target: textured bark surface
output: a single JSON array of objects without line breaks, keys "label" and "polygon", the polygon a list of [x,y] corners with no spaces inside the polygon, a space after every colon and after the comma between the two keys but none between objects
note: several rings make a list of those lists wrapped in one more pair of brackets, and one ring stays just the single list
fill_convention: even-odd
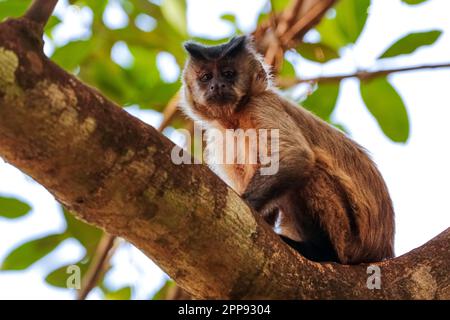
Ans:
[{"label": "textured bark surface", "polygon": [[382,282],[380,291],[367,289],[367,266],[350,266],[311,263],[282,243],[278,238],[246,205],[240,198],[206,167],[199,165],[174,165],[170,158],[173,144],[153,128],[133,117],[95,91],[61,69],[43,55],[40,37],[34,33],[37,25],[27,20],[8,20],[0,25],[0,156],[42,184],[62,203],[84,220],[131,242],[154,261],[189,293],[199,298],[338,299],[450,299],[450,229],[420,248],[398,258],[380,263]]}]

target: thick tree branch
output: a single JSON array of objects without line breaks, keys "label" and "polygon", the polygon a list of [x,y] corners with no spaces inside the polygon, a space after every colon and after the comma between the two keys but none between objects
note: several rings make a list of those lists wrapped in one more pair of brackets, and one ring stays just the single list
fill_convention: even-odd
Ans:
[{"label": "thick tree branch", "polygon": [[[107,233],[104,233],[97,247],[88,270],[83,278],[83,283],[77,297],[80,301],[86,299],[91,290],[96,286],[113,254],[114,242],[118,240],[114,236]],[[176,115],[179,99],[179,92],[173,97],[172,97],[164,111],[162,121],[157,130],[161,132],[170,125],[171,122]],[[176,296],[175,292],[183,292],[181,291],[174,290],[173,296]]]},{"label": "thick tree branch", "polygon": [[277,84],[281,87],[285,88],[293,86],[298,84],[305,83],[315,83],[322,82],[320,83],[338,82],[345,79],[352,78],[357,78],[361,80],[368,80],[389,75],[389,74],[429,69],[448,68],[450,67],[450,63],[443,63],[441,64],[432,64],[416,66],[388,69],[373,71],[360,71],[353,73],[340,75],[330,76],[323,76],[304,79],[303,78],[283,79],[278,79]]},{"label": "thick tree branch", "polygon": [[151,258],[180,285],[190,293],[199,298],[248,298],[303,299],[327,298],[408,299],[429,298],[450,299],[450,249],[450,229],[420,248],[396,259],[379,263],[382,274],[382,290],[369,290],[366,285],[366,266],[346,266],[334,264],[320,264],[309,262],[285,245],[261,219],[253,214],[243,201],[206,167],[198,165],[174,165],[170,156],[173,144],[154,129],[133,117],[106,99],[99,93],[65,72],[47,59],[33,37],[23,37],[31,27],[28,20],[9,20],[0,26],[0,156],[42,184],[62,203],[87,222],[102,228],[109,233],[127,239]]}]

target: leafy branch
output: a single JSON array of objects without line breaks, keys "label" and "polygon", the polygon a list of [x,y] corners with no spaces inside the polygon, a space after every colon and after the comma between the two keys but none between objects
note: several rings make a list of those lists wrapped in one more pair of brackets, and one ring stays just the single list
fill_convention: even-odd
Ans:
[{"label": "leafy branch", "polygon": [[345,74],[329,76],[322,76],[309,78],[289,79],[278,79],[277,82],[280,87],[285,88],[291,87],[298,84],[305,83],[322,83],[339,82],[342,80],[352,78],[357,78],[364,81],[380,77],[384,77],[391,74],[396,73],[407,72],[421,70],[444,68],[450,68],[450,63],[443,63],[441,64],[431,64],[415,66],[408,67],[404,67],[371,71],[362,70],[354,73]]}]

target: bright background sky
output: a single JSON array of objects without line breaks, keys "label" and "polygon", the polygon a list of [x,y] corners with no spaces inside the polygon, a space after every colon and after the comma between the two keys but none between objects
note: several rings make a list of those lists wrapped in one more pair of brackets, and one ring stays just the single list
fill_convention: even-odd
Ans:
[{"label": "bright background sky", "polygon": [[[387,182],[394,203],[396,214],[396,254],[400,255],[424,243],[450,226],[450,168],[449,122],[450,116],[450,69],[428,71],[418,71],[393,75],[389,78],[405,101],[411,120],[411,135],[407,144],[395,144],[386,138],[371,115],[367,112],[360,97],[358,81],[351,79],[344,82],[333,118],[347,128],[354,139],[369,150]],[[354,71],[358,68],[394,67],[446,62],[450,62],[450,24],[448,16],[450,0],[431,0],[420,6],[406,6],[398,0],[373,0],[369,19],[361,37],[353,49],[344,49],[342,59],[328,63],[323,69],[316,64],[300,59],[293,60],[299,75],[307,77],[322,74],[345,73]],[[32,205],[33,213],[14,222],[0,218],[0,262],[12,248],[21,242],[64,230],[64,222],[53,197],[43,188],[17,170],[0,159],[0,195],[18,197]],[[83,249],[75,240],[67,240],[56,250],[24,272],[0,272],[0,299],[74,299],[74,292],[50,287],[43,280],[49,270],[79,260],[83,255]],[[192,35],[217,37],[227,36],[234,30],[229,24],[220,20],[220,16],[225,13],[234,13],[241,29],[250,33],[254,28],[258,11],[265,5],[265,0],[188,0],[188,15],[189,29]],[[122,244],[113,259],[114,272],[107,274],[107,281],[115,288],[138,283],[138,291],[133,292],[133,298],[148,299],[165,282],[165,276],[150,260],[129,244]],[[413,31],[426,31],[438,28],[444,32],[435,45],[421,49],[408,58],[391,59],[382,66],[375,62],[375,58],[399,38]],[[93,16],[87,8],[81,11],[67,7],[67,1],[60,1],[56,12],[65,22],[55,33],[56,43],[64,43],[70,39],[89,36],[87,29]],[[104,18],[114,27],[127,22],[117,6],[111,5]],[[173,65],[171,58],[163,55],[158,63],[169,79],[179,76],[179,69]],[[155,126],[162,118],[154,112],[128,108],[130,113]],[[113,56],[119,62],[127,61],[127,53],[119,47],[115,51]],[[102,296],[94,290],[89,298],[95,299]],[[49,54],[52,50],[52,46],[49,42],[45,49]]]}]

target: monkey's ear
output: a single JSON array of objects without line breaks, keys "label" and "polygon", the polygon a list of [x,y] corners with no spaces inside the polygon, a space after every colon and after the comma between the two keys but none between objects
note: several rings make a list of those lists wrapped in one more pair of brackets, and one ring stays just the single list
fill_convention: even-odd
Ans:
[{"label": "monkey's ear", "polygon": [[204,46],[195,42],[191,41],[188,41],[184,43],[184,47],[191,57],[196,58],[194,59],[206,60],[206,58],[204,54],[205,48]]},{"label": "monkey's ear", "polygon": [[270,70],[270,67],[267,66],[262,58],[257,58],[252,61],[251,66],[252,70],[254,70],[253,75],[252,84],[251,86],[253,94],[258,94],[264,92],[267,88],[272,86],[272,82]]},{"label": "monkey's ear", "polygon": [[243,35],[244,36],[233,37],[225,46],[224,51],[222,55],[224,57],[232,57],[241,52],[246,48],[246,44],[249,42],[249,38],[247,36]]}]

